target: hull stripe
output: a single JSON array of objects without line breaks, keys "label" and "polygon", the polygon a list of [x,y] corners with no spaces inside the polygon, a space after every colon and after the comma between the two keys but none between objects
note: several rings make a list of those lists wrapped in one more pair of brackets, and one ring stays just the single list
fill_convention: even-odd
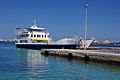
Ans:
[{"label": "hull stripe", "polygon": [[77,45],[25,45],[19,44],[21,45],[17,44],[16,43],[16,47],[19,48],[23,48],[36,49],[72,49],[70,48],[75,49]]}]

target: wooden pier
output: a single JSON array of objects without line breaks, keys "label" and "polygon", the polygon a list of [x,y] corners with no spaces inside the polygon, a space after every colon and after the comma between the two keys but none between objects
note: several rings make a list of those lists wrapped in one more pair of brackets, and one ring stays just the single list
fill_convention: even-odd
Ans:
[{"label": "wooden pier", "polygon": [[115,63],[120,64],[120,53],[110,53],[112,52],[108,53],[110,52],[104,52],[103,50],[103,52],[99,50],[80,50],[76,49],[78,50],[70,49],[42,49],[41,52],[41,54],[49,55],[64,56],[68,57],[69,58],[80,59],[84,59],[86,61],[97,61],[104,62],[113,63],[114,64]]}]

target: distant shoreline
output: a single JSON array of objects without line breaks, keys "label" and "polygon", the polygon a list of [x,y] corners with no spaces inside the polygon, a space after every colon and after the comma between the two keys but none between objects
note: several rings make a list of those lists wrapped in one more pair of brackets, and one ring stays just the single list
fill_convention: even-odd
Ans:
[{"label": "distant shoreline", "polygon": [[0,40],[0,42],[16,42],[16,40]]},{"label": "distant shoreline", "polygon": [[110,42],[100,41],[96,41],[98,42],[92,42],[95,44],[111,44],[116,45],[120,44],[120,42],[112,42],[108,41]]}]

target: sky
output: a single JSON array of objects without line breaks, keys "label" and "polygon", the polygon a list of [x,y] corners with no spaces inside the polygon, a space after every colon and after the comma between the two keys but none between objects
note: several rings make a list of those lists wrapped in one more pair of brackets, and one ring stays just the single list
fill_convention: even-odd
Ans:
[{"label": "sky", "polygon": [[88,8],[88,34],[89,38],[92,34],[97,40],[101,41],[106,40],[117,42],[120,42],[120,0],[0,0],[0,39],[14,39],[15,37],[15,30],[18,26],[19,27],[23,28],[30,27],[33,25],[34,18],[37,22],[37,25],[40,27],[45,27],[50,34],[50,36],[54,39],[59,39],[67,37],[73,37],[74,34],[80,34],[78,35],[84,38],[84,24],[85,10],[83,6],[84,3],[88,3],[89,7]]}]

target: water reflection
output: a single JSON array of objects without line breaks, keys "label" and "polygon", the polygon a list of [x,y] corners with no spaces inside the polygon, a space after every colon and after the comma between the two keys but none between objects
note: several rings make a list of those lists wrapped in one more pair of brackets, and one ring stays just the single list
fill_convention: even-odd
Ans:
[{"label": "water reflection", "polygon": [[42,57],[39,50],[34,50],[24,49],[20,49],[18,52],[17,57],[17,62],[18,60],[17,64],[18,62],[18,67],[21,69],[34,70],[42,70],[46,69],[47,66],[46,66],[48,63],[47,59],[43,56]]}]

